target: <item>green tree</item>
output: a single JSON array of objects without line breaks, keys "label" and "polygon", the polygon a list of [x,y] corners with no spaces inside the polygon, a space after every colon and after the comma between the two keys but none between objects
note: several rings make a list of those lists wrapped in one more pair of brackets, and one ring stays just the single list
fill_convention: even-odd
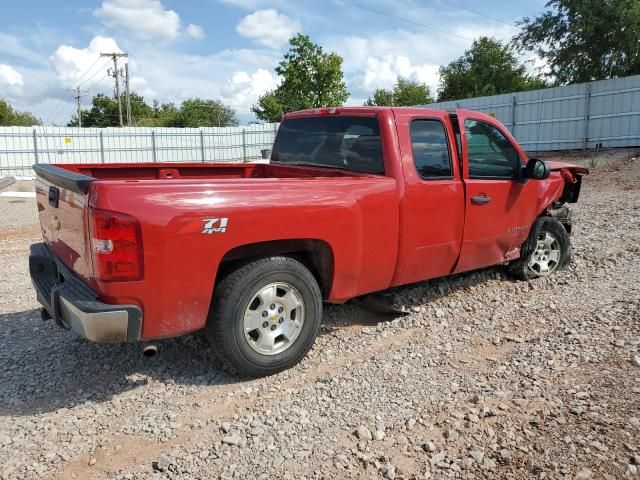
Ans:
[{"label": "green tree", "polygon": [[394,101],[393,92],[394,91],[382,88],[379,88],[374,90],[374,94],[365,101],[364,106],[394,106]]},{"label": "green tree", "polygon": [[135,125],[142,127],[169,127],[176,126],[178,109],[174,103],[167,103],[161,104],[155,99],[152,106],[152,112],[150,116],[139,118],[135,118]]},{"label": "green tree", "polygon": [[[82,120],[83,127],[110,127],[119,125],[117,105],[116,100],[101,93],[92,98],[92,105],[90,109],[86,110],[81,110]],[[78,126],[78,120],[77,115],[73,115],[67,126]]]},{"label": "green tree", "polygon": [[520,51],[532,51],[547,62],[550,69],[549,76],[559,84],[569,84],[629,75],[640,74],[640,0],[551,0],[545,6],[550,9],[535,18],[525,17],[518,23],[522,31],[514,37],[514,43]]},{"label": "green tree", "polygon": [[40,125],[41,121],[31,113],[27,112],[21,112],[17,111],[4,99],[0,98],[0,126],[29,126]]},{"label": "green tree", "polygon": [[174,126],[182,127],[227,126],[237,126],[238,122],[235,111],[218,100],[212,100],[206,99],[194,98],[183,101],[176,114]]},{"label": "green tree", "polygon": [[373,96],[365,101],[365,106],[411,106],[428,104],[433,102],[429,87],[425,84],[400,77],[399,76],[392,90],[382,89],[375,89]]},{"label": "green tree", "polygon": [[[159,104],[156,100],[152,105],[147,104],[142,96],[132,92],[130,100],[134,126],[177,127],[230,126],[238,125],[238,121],[234,110],[217,100],[212,100],[196,98],[184,100],[179,107],[172,103]],[[114,98],[103,94],[99,94],[92,98],[92,105],[90,109],[82,111],[82,127],[112,127],[119,126],[118,106]],[[78,126],[78,120],[75,114],[67,126]],[[125,116],[125,99],[124,94],[121,99],[123,108],[123,116]]]},{"label": "green tree", "polygon": [[[82,127],[110,127],[119,126],[118,107],[115,99],[100,93],[93,97],[91,108],[86,110],[81,110],[82,122]],[[78,121],[77,114],[73,114],[71,119],[66,126],[74,127],[78,127]],[[122,97],[123,113],[123,120],[126,120],[124,105],[124,96]]]},{"label": "green tree", "polygon": [[[119,126],[119,121],[118,106],[115,98],[100,93],[93,97],[91,109],[86,110],[82,110],[82,127],[114,127]],[[132,92],[130,96],[131,109],[133,118],[135,124],[140,119],[148,118],[154,115],[153,108],[147,104],[142,96]],[[123,121],[126,121],[126,99],[124,93],[121,98],[123,113]],[[78,120],[77,115],[73,115],[67,126],[78,126]]]},{"label": "green tree", "polygon": [[286,111],[292,111],[296,109],[294,107],[290,110],[285,110],[284,102],[280,100],[280,94],[276,91],[269,91],[259,97],[258,104],[251,107],[252,112],[254,112],[259,119],[269,122],[279,122]]},{"label": "green tree", "polygon": [[453,100],[543,88],[547,86],[546,82],[539,77],[527,74],[525,65],[519,63],[513,48],[509,45],[492,38],[482,37],[474,41],[470,49],[464,52],[462,56],[445,66],[440,66],[440,83],[438,91],[438,101]]},{"label": "green tree", "polygon": [[308,36],[298,34],[290,40],[290,48],[274,71],[282,78],[282,83],[274,90],[266,93],[259,97],[257,105],[252,106],[251,110],[262,120],[272,122],[280,121],[282,114],[297,110],[330,106],[340,106],[345,102],[349,95],[346,88],[341,67],[343,60],[339,55],[332,53],[325,53],[321,46],[312,43]]}]

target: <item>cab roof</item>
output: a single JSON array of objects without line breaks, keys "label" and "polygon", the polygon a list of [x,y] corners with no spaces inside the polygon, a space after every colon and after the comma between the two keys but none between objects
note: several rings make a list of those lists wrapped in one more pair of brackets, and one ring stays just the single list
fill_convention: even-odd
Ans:
[{"label": "cab roof", "polygon": [[455,113],[446,110],[430,108],[426,106],[396,107],[386,106],[355,106],[351,107],[327,107],[308,109],[292,112],[285,114],[283,118],[295,118],[311,116],[326,115],[342,115],[346,114],[363,115],[374,115],[379,112],[388,110],[393,111],[402,111],[406,113],[414,112],[419,113],[423,112],[427,110],[435,112],[448,113]]}]

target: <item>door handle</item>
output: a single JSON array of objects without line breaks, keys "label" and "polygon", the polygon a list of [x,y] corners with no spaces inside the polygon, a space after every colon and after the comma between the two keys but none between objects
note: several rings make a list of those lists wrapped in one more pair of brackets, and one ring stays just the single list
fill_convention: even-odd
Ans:
[{"label": "door handle", "polygon": [[487,204],[491,201],[491,197],[484,195],[480,195],[476,196],[472,196],[471,199],[471,203],[477,205],[483,205]]}]

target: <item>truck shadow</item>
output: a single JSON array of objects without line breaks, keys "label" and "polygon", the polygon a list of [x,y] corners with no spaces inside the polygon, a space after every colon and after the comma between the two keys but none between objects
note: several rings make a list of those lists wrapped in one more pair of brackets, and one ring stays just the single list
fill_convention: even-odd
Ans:
[{"label": "truck shadow", "polygon": [[[376,327],[379,322],[391,321],[410,313],[422,313],[426,315],[433,315],[434,311],[429,309],[429,304],[459,290],[468,289],[484,283],[491,279],[498,279],[509,283],[504,267],[496,266],[480,270],[462,273],[440,278],[392,288],[384,292],[386,298],[392,300],[388,305],[397,309],[402,309],[406,313],[387,313],[369,310],[359,302],[351,301],[343,305],[326,305],[325,310],[325,320],[321,334],[331,333],[343,327],[360,326]],[[413,309],[420,308],[418,312]]]},{"label": "truck shadow", "polygon": [[151,382],[189,386],[200,385],[223,385],[243,381],[224,372],[210,350],[206,340],[200,333],[157,342],[160,354],[152,358],[142,356],[142,344],[98,344],[82,339],[73,332],[63,330],[51,321],[42,322],[38,309],[25,311],[0,315],[0,366],[0,416],[13,415],[29,415],[53,411],[89,402],[100,403]]},{"label": "truck shadow", "polygon": [[[204,385],[214,386],[241,383],[245,380],[224,372],[212,353],[205,338],[199,333],[158,342],[159,354],[152,358],[143,357],[141,344],[96,344],[82,339],[74,333],[61,329],[51,321],[42,322],[37,309],[0,315],[0,416],[45,413],[86,403],[101,403],[151,382],[178,385],[187,389],[191,386]],[[494,268],[393,289],[390,293],[397,295],[407,309],[426,304],[459,289],[468,288],[500,275],[500,269]],[[349,303],[345,305],[327,305],[323,321],[323,334],[350,327],[374,326],[381,322],[392,320],[399,316],[369,312]]]}]

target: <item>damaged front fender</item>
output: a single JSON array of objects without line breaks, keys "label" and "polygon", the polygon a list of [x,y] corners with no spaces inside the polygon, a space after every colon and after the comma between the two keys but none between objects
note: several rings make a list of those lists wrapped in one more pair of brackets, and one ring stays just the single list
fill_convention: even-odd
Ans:
[{"label": "damaged front fender", "polygon": [[551,170],[552,171],[560,171],[562,177],[564,181],[564,186],[562,194],[558,201],[562,203],[576,203],[578,199],[581,187],[582,180],[582,176],[590,174],[587,168],[571,164],[559,162],[546,162]]}]

